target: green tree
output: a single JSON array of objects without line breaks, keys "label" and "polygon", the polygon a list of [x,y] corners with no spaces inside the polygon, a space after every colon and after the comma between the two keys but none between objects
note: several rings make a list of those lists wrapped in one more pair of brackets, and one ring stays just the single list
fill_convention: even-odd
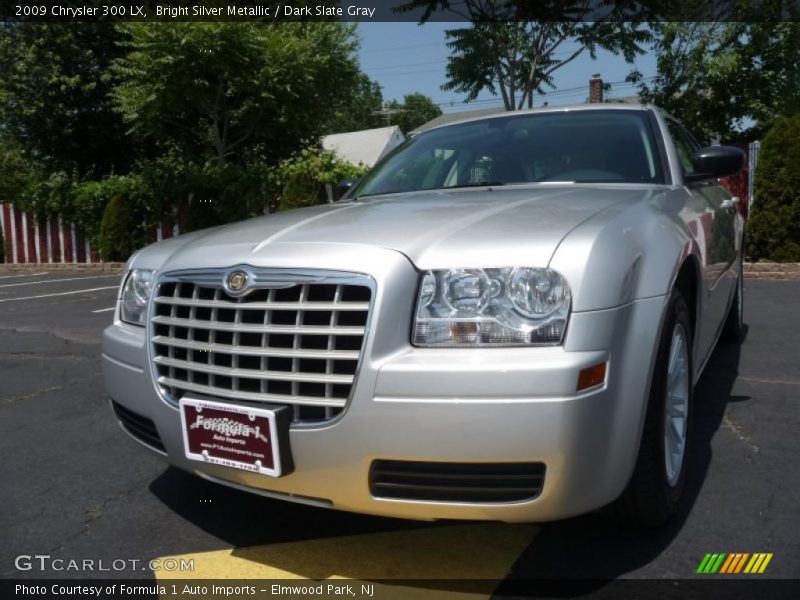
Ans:
[{"label": "green tree", "polygon": [[123,195],[117,195],[112,198],[105,207],[99,234],[99,249],[102,259],[106,261],[122,262],[127,260],[133,252],[142,245],[142,238],[133,206]]},{"label": "green tree", "polygon": [[755,261],[765,259],[783,262],[800,262],[800,115],[776,118],[772,128],[762,141],[755,181],[754,199],[751,218],[748,227],[749,253]]},{"label": "green tree", "polygon": [[[67,215],[80,231],[85,233],[93,245],[100,246],[102,223],[111,200],[119,197],[126,207],[137,215],[137,220],[129,235],[134,240],[141,239],[140,232],[160,219],[158,214],[150,213],[150,191],[137,173],[121,176],[110,176],[100,180],[90,180],[73,183],[70,193],[60,212]],[[145,221],[145,215],[151,215],[150,223]],[[120,210],[118,205],[114,210]]]},{"label": "green tree", "polygon": [[388,109],[398,111],[397,116],[392,119],[392,123],[398,125],[405,133],[409,133],[421,125],[441,115],[442,112],[439,106],[433,102],[431,98],[421,93],[415,92],[404,96],[403,102],[392,101],[388,106]]},{"label": "green tree", "polygon": [[646,80],[640,72],[634,70],[627,79],[638,84],[641,101],[657,104],[678,117],[704,142],[708,143],[718,134],[725,140],[756,139],[770,127],[776,115],[793,113],[800,109],[800,71],[796,68],[800,61],[800,22],[773,23],[763,22],[669,22],[653,24],[654,37],[653,51],[656,57],[657,75],[651,80]]},{"label": "green tree", "polygon": [[127,168],[133,153],[132,145],[124,142],[124,128],[120,116],[113,111],[107,96],[114,82],[108,76],[108,66],[122,53],[117,44],[125,37],[117,28],[105,23],[7,23],[0,26],[0,117],[3,132],[17,143],[20,153],[30,161],[34,161],[50,171],[74,171],[81,177],[97,177]]},{"label": "green tree", "polygon": [[76,173],[58,170],[45,174],[41,174],[35,177],[23,196],[20,204],[25,208],[40,215],[52,214],[58,212],[67,220],[71,221],[74,215],[73,209],[72,196],[77,180]]},{"label": "green tree", "polygon": [[123,28],[130,37],[126,56],[116,63],[115,73],[121,82],[113,91],[114,102],[135,138],[153,143],[164,152],[175,149],[199,164],[213,161],[219,168],[229,163],[243,164],[255,158],[273,163],[288,156],[319,135],[334,118],[338,107],[331,101],[340,91],[356,84],[360,73],[355,52],[357,45],[353,26],[340,23],[282,23],[278,25],[259,23],[129,23]]},{"label": "green tree", "polygon": [[[471,26],[446,30],[447,44],[451,51],[446,70],[447,80],[442,89],[466,94],[466,101],[474,101],[483,90],[501,96],[506,110],[516,110],[532,106],[534,95],[554,88],[554,73],[586,52],[594,59],[598,49],[620,54],[629,62],[643,52],[643,45],[651,36],[637,15],[612,5],[606,14],[597,15],[597,4],[580,0],[539,0],[535,3],[509,0],[503,1],[485,1],[479,0],[455,3],[448,0],[412,0],[398,10],[423,9],[421,23],[425,22],[435,10],[448,11],[469,22]],[[633,3],[618,3],[630,7]]]},{"label": "green tree", "polygon": [[326,133],[340,133],[374,128],[382,126],[381,118],[377,113],[382,109],[383,99],[380,85],[363,73],[358,76],[355,85],[348,87],[341,87],[335,98],[335,113],[332,120],[326,128]]},{"label": "green tree", "polygon": [[0,135],[0,202],[18,202],[23,199],[35,180],[36,172],[30,161],[23,156],[17,144],[8,136]]}]

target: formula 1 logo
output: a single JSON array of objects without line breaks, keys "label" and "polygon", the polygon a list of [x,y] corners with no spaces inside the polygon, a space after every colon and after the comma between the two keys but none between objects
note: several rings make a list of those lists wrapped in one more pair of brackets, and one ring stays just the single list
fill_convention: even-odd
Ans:
[{"label": "formula 1 logo", "polygon": [[268,438],[263,435],[259,426],[253,426],[226,418],[206,418],[202,415],[197,415],[195,422],[190,425],[191,430],[200,428],[224,435],[230,437],[249,437],[252,435],[264,442],[268,442]]}]

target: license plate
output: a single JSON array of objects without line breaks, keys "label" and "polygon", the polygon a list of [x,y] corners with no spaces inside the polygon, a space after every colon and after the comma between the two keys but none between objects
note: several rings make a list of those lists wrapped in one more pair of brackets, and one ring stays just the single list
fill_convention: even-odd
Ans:
[{"label": "license plate", "polygon": [[216,402],[184,397],[180,401],[180,407],[185,453],[188,459],[211,464],[220,465],[275,477],[287,474],[293,468],[288,442],[288,427],[291,417],[289,407],[257,408],[225,404]]}]

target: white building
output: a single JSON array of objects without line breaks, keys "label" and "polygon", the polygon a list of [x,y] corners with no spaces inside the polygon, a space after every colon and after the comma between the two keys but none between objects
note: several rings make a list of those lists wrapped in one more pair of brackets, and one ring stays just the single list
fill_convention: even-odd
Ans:
[{"label": "white building", "polygon": [[397,125],[383,128],[372,129],[328,135],[322,138],[322,144],[325,149],[333,151],[341,158],[353,164],[362,164],[371,167],[382,157],[405,140],[405,136]]}]

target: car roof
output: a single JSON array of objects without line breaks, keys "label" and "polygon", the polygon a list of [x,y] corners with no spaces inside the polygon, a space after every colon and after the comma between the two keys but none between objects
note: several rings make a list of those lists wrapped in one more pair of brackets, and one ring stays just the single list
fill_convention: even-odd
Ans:
[{"label": "car roof", "polygon": [[466,123],[484,121],[505,117],[529,114],[541,114],[565,112],[606,111],[610,110],[621,111],[654,111],[663,113],[661,109],[649,104],[617,103],[586,103],[581,104],[551,107],[544,107],[512,111],[505,111],[488,115],[480,115],[453,121],[419,132],[417,135],[421,135],[436,130]]}]

